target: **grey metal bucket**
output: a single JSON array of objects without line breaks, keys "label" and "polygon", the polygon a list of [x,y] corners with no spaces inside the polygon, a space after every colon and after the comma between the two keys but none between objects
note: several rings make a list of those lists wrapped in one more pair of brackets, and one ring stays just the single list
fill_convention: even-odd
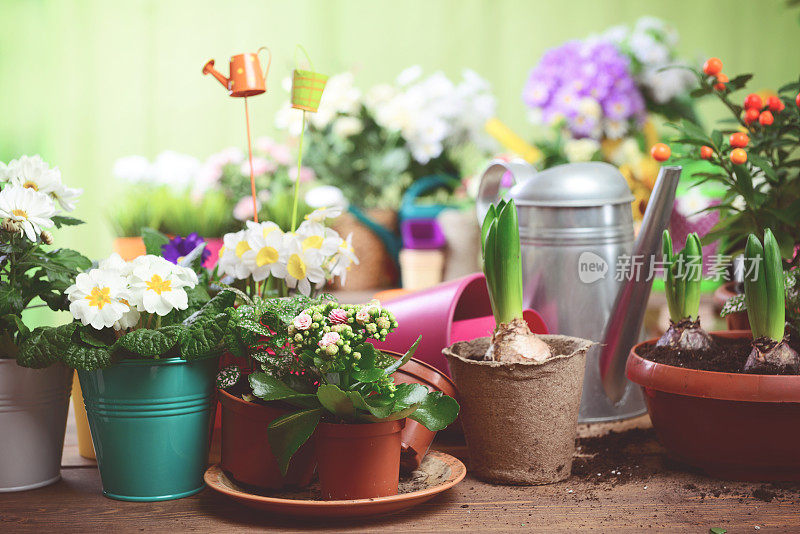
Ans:
[{"label": "grey metal bucket", "polygon": [[0,359],[0,492],[23,491],[49,485],[59,480],[68,406],[73,373],[65,366],[57,364],[44,369],[32,369],[20,367],[14,359]]}]

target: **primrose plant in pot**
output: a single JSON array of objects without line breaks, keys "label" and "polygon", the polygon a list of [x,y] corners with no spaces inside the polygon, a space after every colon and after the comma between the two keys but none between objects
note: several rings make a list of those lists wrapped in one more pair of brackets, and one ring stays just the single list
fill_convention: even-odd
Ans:
[{"label": "primrose plant in pot", "polygon": [[73,250],[53,246],[58,242],[48,228],[76,225],[82,222],[63,214],[73,210],[80,191],[63,185],[59,168],[52,168],[38,156],[23,156],[6,164],[0,162],[0,407],[0,451],[0,492],[31,489],[55,482],[60,476],[60,467],[72,374],[64,365],[33,365],[20,359],[20,347],[31,335],[30,314],[42,313],[35,308],[49,308],[54,311],[66,311],[68,304],[62,293],[71,284],[78,273],[90,265],[89,260]]},{"label": "primrose plant in pot", "polygon": [[[763,242],[751,233],[745,247],[745,298],[752,331],[733,331],[710,333],[710,344],[686,346],[660,344],[654,339],[633,347],[627,365],[627,376],[645,389],[649,413],[660,440],[673,456],[714,476],[730,479],[759,480],[800,480],[800,465],[794,444],[800,437],[800,431],[793,422],[800,416],[800,385],[797,332],[787,327],[785,320],[786,301],[780,247],[771,230],[765,228]],[[685,309],[688,292],[679,291],[680,281],[689,275],[676,271],[666,276],[667,291]]]},{"label": "primrose plant in pot", "polygon": [[512,484],[546,484],[565,479],[570,476],[584,371],[586,350],[593,344],[589,341],[573,337],[532,334],[524,320],[519,231],[516,208],[513,202],[502,202],[490,208],[484,221],[482,235],[484,271],[496,324],[492,336],[455,344],[444,350],[459,393],[462,423],[470,455],[470,469],[479,477],[490,482]]},{"label": "primrose plant in pot", "polygon": [[[225,311],[235,300],[235,292],[226,288],[210,299],[193,268],[172,263],[159,256],[148,254],[126,263],[116,253],[92,269],[78,275],[74,284],[64,290],[74,322],[56,327],[39,327],[20,346],[19,357],[25,364],[39,367],[56,361],[77,369],[105,495],[116,499],[138,501],[156,501],[183,497],[201,491],[208,455],[210,419],[214,401],[214,383],[224,330],[229,316]],[[186,262],[199,268],[200,255],[198,249]]]}]

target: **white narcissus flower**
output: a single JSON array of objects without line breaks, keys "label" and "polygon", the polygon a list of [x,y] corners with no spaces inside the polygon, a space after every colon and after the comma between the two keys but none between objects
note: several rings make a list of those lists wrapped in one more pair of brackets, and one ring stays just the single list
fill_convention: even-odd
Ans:
[{"label": "white narcissus flower", "polygon": [[54,202],[48,195],[31,188],[27,188],[16,185],[9,185],[0,190],[0,219],[10,219],[19,225],[21,234],[25,235],[31,241],[37,241],[37,236],[41,234],[43,228],[55,226],[51,218],[56,214]]},{"label": "white narcissus flower", "polygon": [[337,251],[342,240],[338,233],[334,230],[326,227],[320,222],[310,219],[303,222],[298,228],[296,234],[300,240],[303,250],[316,250],[323,258],[323,263]]},{"label": "white narcissus flower", "polygon": [[69,212],[74,210],[77,199],[82,193],[82,189],[75,189],[67,187],[62,183],[60,170],[56,167],[52,168],[38,155],[33,156],[24,156],[9,163],[5,170],[8,181],[12,184],[37,191],[46,194],[55,201],[59,203],[62,209]]},{"label": "white narcissus flower", "polygon": [[325,273],[322,267],[323,258],[315,248],[304,250],[297,235],[287,234],[285,245],[287,258],[285,282],[289,288],[297,287],[298,291],[304,295],[309,296],[311,292],[311,284],[321,287],[325,282]]},{"label": "white narcissus flower", "polygon": [[237,279],[245,279],[249,277],[251,272],[247,265],[244,264],[242,257],[250,248],[246,238],[246,230],[236,232],[223,235],[223,246],[220,250],[220,258],[218,264],[220,272]]},{"label": "white narcissus flower", "polygon": [[194,287],[185,280],[184,268],[176,265],[160,257],[151,255],[137,257],[133,262],[130,278],[131,291],[134,300],[132,301],[140,311],[144,311],[162,316],[166,315],[174,309],[183,310],[188,307],[188,296],[184,288]]},{"label": "white narcissus flower", "polygon": [[284,252],[284,234],[274,222],[267,222],[258,224],[248,222],[248,229],[246,233],[246,238],[249,249],[242,254],[242,261],[251,273],[254,281],[262,281],[271,276],[283,279],[286,275],[286,258]]},{"label": "white narcissus flower", "polygon": [[65,293],[70,301],[70,311],[74,318],[81,321],[82,325],[89,325],[98,330],[119,325],[120,329],[126,327],[120,322],[129,323],[125,316],[130,313],[131,307],[128,303],[129,294],[125,277],[115,270],[93,269],[86,273],[81,273],[76,277],[75,284],[66,289]]}]

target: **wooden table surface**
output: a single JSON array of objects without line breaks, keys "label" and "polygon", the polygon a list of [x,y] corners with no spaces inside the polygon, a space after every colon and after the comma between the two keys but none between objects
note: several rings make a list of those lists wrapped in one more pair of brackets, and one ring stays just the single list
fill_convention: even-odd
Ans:
[{"label": "wooden table surface", "polygon": [[[279,517],[245,508],[208,489],[195,496],[179,500],[156,503],[126,503],[102,497],[99,474],[93,462],[78,457],[72,417],[68,426],[61,481],[51,486],[22,493],[0,494],[0,533],[29,532],[242,532],[265,531],[287,532],[322,531],[373,532],[384,531],[411,532],[489,531],[580,532],[708,532],[710,527],[722,527],[731,532],[800,532],[800,484],[771,485],[721,482],[671,464],[649,429],[647,416],[626,422],[581,427],[576,464],[571,480],[549,486],[527,487],[496,486],[484,483],[469,475],[460,485],[424,504],[389,516],[358,520],[318,521]],[[466,448],[458,437],[444,436],[434,446],[468,462]],[[597,450],[622,464],[594,474]],[[609,437],[591,438],[611,431]]]}]

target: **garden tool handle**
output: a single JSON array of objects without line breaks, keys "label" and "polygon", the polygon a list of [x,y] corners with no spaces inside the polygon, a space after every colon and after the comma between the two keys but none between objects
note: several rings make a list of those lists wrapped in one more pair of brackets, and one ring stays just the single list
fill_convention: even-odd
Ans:
[{"label": "garden tool handle", "polygon": [[514,183],[522,183],[534,175],[534,168],[529,164],[523,160],[518,159],[510,161],[498,160],[491,161],[483,173],[479,186],[477,197],[477,212],[480,225],[485,217],[490,205],[496,202],[499,198],[500,186],[503,178],[506,172],[510,173]]}]

